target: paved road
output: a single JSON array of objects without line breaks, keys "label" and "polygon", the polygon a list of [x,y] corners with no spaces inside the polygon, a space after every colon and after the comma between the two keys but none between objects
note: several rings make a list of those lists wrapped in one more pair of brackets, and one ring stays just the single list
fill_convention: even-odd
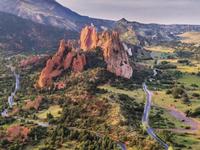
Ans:
[{"label": "paved road", "polygon": [[[16,75],[15,68],[9,65],[6,67],[10,68],[13,73],[15,77],[15,89],[14,90],[8,98],[8,103],[10,108],[12,108],[14,104],[14,96],[15,96],[17,91],[19,90],[20,86],[20,78],[19,80],[20,77],[17,73]],[[8,113],[7,108],[2,111],[4,112],[1,112],[1,116],[4,117],[8,117]]]},{"label": "paved road", "polygon": [[[149,91],[147,86],[146,83],[143,83],[143,89],[146,94],[146,100],[145,107],[142,119],[142,123],[148,134],[153,138],[159,143],[167,150],[171,148],[171,147],[167,145],[169,144],[167,144],[160,138],[155,134],[153,129],[149,126],[149,114],[151,109],[151,105],[153,93]],[[154,76],[158,75],[157,74],[156,70],[154,70]]]}]

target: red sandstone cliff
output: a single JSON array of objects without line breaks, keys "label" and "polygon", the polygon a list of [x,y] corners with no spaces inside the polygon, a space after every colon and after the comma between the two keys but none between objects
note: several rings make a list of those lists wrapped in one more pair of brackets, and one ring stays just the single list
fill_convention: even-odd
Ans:
[{"label": "red sandstone cliff", "polygon": [[126,51],[125,51],[123,46],[121,42],[120,41],[119,35],[117,32],[113,32],[105,31],[99,36],[99,40],[98,45],[102,48],[103,52],[104,58],[107,64],[107,70],[111,72],[116,74],[116,76],[120,76],[126,78],[131,78],[132,76],[133,70],[129,62],[129,59]]},{"label": "red sandstone cliff", "polygon": [[96,31],[96,28],[91,26],[86,26],[86,27],[82,29],[80,36],[80,48],[84,50],[85,51],[91,50],[96,48],[97,47],[98,39],[98,35]]},{"label": "red sandstone cliff", "polygon": [[129,62],[128,56],[120,40],[119,35],[118,33],[113,31],[114,32],[105,31],[102,33],[98,34],[96,31],[95,27],[89,26],[91,27],[86,26],[81,32],[80,40],[81,46],[81,50],[82,48],[85,52],[86,51],[96,48],[98,46],[102,48],[103,52],[104,58],[107,64],[107,70],[111,72],[117,74],[115,75],[123,77],[127,78],[131,78],[132,76],[133,70]]},{"label": "red sandstone cliff", "polygon": [[57,52],[52,58],[47,61],[46,66],[42,71],[39,78],[37,85],[37,87],[42,88],[49,86],[52,84],[52,79],[56,77],[60,76],[63,71],[70,68],[76,72],[80,72],[83,71],[86,61],[85,55],[79,53],[75,47],[76,47],[75,42],[66,42],[63,40],[61,40],[59,48]]},{"label": "red sandstone cliff", "polygon": [[65,42],[63,39],[60,43],[60,44],[59,48],[57,52],[52,58],[48,60],[46,66],[42,71],[38,81],[37,85],[39,88],[43,88],[51,85],[52,83],[52,79],[56,77],[60,76],[63,71],[70,68],[71,70],[75,72],[79,72],[83,71],[86,64],[86,57],[84,53],[82,51],[82,54],[80,49],[81,49],[85,51],[89,51],[98,47],[102,48],[104,60],[107,64],[107,70],[115,74],[117,75],[115,76],[120,76],[128,79],[132,77],[133,70],[129,62],[129,59],[127,53],[122,44],[120,40],[119,35],[117,32],[112,31],[105,31],[101,33],[97,34],[95,27],[90,26],[86,26],[81,32],[80,39],[80,47],[77,41],[69,41]]}]

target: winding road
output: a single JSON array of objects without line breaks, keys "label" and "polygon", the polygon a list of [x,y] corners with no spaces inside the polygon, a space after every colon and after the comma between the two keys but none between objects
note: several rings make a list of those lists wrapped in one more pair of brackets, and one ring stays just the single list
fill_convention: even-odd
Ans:
[{"label": "winding road", "polygon": [[[166,143],[154,133],[154,131],[149,125],[149,114],[151,109],[151,105],[153,93],[150,91],[149,91],[147,86],[146,83],[143,83],[143,89],[146,94],[146,101],[143,115],[142,120],[142,122],[143,126],[149,135],[159,143],[167,150],[171,149],[173,148]],[[154,71],[154,76],[158,75],[157,74],[157,72],[155,69]]]},{"label": "winding road", "polygon": [[[20,78],[19,80],[20,76],[16,73],[15,68],[10,65],[6,66],[11,69],[10,70],[13,72],[13,73],[15,77],[15,89],[14,90],[8,98],[8,103],[10,108],[12,108],[14,104],[14,97],[16,94],[16,93],[20,88]],[[2,111],[4,112],[1,112],[1,116],[4,117],[8,117],[8,108],[7,108]]]}]

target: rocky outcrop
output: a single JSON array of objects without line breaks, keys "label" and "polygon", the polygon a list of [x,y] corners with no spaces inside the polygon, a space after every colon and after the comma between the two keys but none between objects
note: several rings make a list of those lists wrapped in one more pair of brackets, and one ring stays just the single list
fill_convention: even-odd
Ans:
[{"label": "rocky outcrop", "polygon": [[84,70],[84,66],[86,65],[86,59],[83,53],[82,55],[79,50],[77,48],[77,43],[74,41],[70,41],[66,42],[63,40],[61,40],[59,48],[57,52],[52,58],[47,61],[46,66],[42,71],[40,75],[39,79],[37,83],[37,87],[42,88],[49,86],[51,86],[52,82],[52,79],[61,75],[62,72],[70,68],[74,71],[76,72],[80,72]]},{"label": "rocky outcrop", "polygon": [[36,65],[40,63],[40,61],[46,60],[48,57],[48,55],[33,55],[35,56],[30,56],[27,58],[20,61],[19,67],[24,68],[28,67],[29,66]]},{"label": "rocky outcrop", "polygon": [[28,138],[28,134],[30,133],[30,129],[26,127],[17,125],[13,125],[15,126],[12,126],[7,129],[7,133],[6,137],[7,135],[7,140],[10,142],[17,140],[18,141],[23,142],[27,140]]},{"label": "rocky outcrop", "polygon": [[54,85],[55,89],[56,89],[60,90],[65,88],[66,86],[66,84],[65,83],[61,81],[61,82],[54,83]]},{"label": "rocky outcrop", "polygon": [[39,96],[34,99],[36,100],[31,101],[33,100],[27,100],[25,105],[23,109],[26,110],[28,110],[33,109],[38,110],[41,104],[44,99],[42,96]]},{"label": "rocky outcrop", "polygon": [[[128,79],[132,77],[133,70],[129,62],[129,57],[128,59],[127,51],[120,40],[119,35],[117,32],[112,31],[105,31],[99,34],[96,31],[95,27],[91,26],[87,26],[81,31],[80,40],[80,46],[76,40],[64,42],[66,41],[62,40],[60,43],[60,46],[57,52],[52,58],[47,61],[46,66],[42,71],[37,84],[37,87],[42,88],[47,87],[52,85],[52,79],[56,77],[60,76],[63,71],[69,69],[69,68],[76,73],[78,72],[82,72],[84,69],[86,65],[86,56],[87,52],[93,50],[98,47],[102,48],[103,54],[103,60],[106,62],[107,66],[107,70],[115,74],[117,75],[115,76],[120,76]],[[82,52],[80,51],[83,50]]]},{"label": "rocky outcrop", "polygon": [[91,26],[87,26],[83,29],[82,29],[80,37],[80,48],[85,51],[91,50],[96,48],[97,46],[98,41],[98,37],[97,32],[95,27]]},{"label": "rocky outcrop", "polygon": [[75,72],[82,72],[84,69],[85,64],[86,66],[86,58],[84,54],[76,54],[78,55],[74,58],[72,66],[72,70]]},{"label": "rocky outcrop", "polygon": [[120,40],[119,34],[117,32],[105,31],[99,35],[96,31],[95,27],[91,26],[86,26],[81,32],[80,41],[81,45],[81,49],[82,49],[85,51],[89,51],[89,50],[97,48],[97,46],[102,48],[103,52],[104,60],[106,61],[107,65],[107,70],[111,72],[117,74],[115,75],[123,77],[127,78],[131,78],[132,76],[133,70],[130,64],[129,63],[127,52],[124,48],[124,47],[121,41]]},{"label": "rocky outcrop", "polygon": [[33,64],[37,63],[40,59],[40,57],[38,56],[33,56],[29,57],[27,59],[23,59],[20,63],[20,67],[26,67]]},{"label": "rocky outcrop", "polygon": [[129,62],[129,59],[126,51],[123,46],[123,45],[120,40],[119,35],[118,33],[113,31],[114,32],[104,31],[99,37],[98,47],[99,46],[102,48],[104,57],[104,58],[107,64],[107,70],[119,76],[126,78],[131,78],[132,76],[133,70]]}]

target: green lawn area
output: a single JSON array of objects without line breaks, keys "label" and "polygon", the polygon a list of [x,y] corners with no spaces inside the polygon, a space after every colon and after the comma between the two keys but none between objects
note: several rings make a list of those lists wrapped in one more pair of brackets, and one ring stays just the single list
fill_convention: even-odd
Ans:
[{"label": "green lawn area", "polygon": [[47,114],[50,113],[55,117],[55,118],[60,117],[60,113],[58,112],[62,112],[62,108],[58,105],[52,105],[54,106],[50,106],[48,110],[44,110],[39,112],[37,115],[38,118],[41,119],[46,119],[47,118]]},{"label": "green lawn area", "polygon": [[181,99],[174,99],[172,95],[168,95],[167,96],[166,91],[156,91],[155,93],[154,91],[153,102],[154,104],[160,107],[167,108],[174,106],[176,106],[177,109],[183,112],[184,112],[190,109],[193,110],[194,110],[199,107],[200,107],[200,100],[196,100],[192,99],[191,102],[191,104],[189,106],[183,103]]},{"label": "green lawn area", "polygon": [[109,85],[102,85],[104,86],[99,86],[98,88],[106,90],[109,92],[115,93],[118,94],[124,94],[129,96],[130,97],[135,98],[137,102],[145,102],[145,94],[143,90],[142,91],[142,87],[141,85],[141,89],[139,89],[132,91],[119,89],[115,87],[113,87]]},{"label": "green lawn area", "polygon": [[173,53],[174,51],[175,50],[169,47],[161,46],[151,46],[149,47],[145,47],[147,50],[155,52],[168,53]]},{"label": "green lawn area", "polygon": [[177,81],[179,81],[179,82],[187,86],[192,86],[190,85],[195,84],[199,86],[200,88],[200,77],[199,77],[195,75],[185,75]]},{"label": "green lawn area", "polygon": [[[185,146],[186,147],[182,147],[181,150],[198,150],[200,146],[200,142],[199,137],[198,137],[194,135],[182,134],[177,134],[174,138],[173,137],[174,141],[180,145],[180,144]],[[175,145],[175,150],[178,149]],[[180,150],[180,147],[179,148]]]}]

